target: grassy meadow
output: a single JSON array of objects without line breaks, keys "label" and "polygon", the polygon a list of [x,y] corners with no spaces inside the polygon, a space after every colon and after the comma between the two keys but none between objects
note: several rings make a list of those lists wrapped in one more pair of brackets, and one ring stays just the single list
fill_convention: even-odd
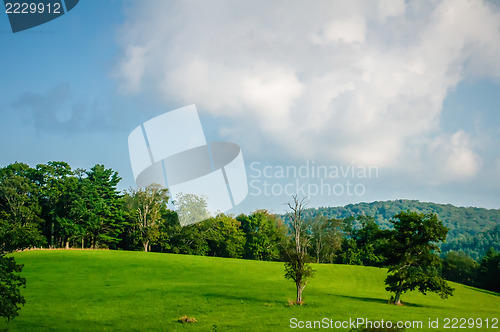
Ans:
[{"label": "grassy meadow", "polygon": [[[8,323],[0,322],[0,330],[6,328],[10,331],[272,331],[290,330],[290,318],[308,321],[324,319],[343,320],[362,318],[388,321],[421,320],[426,331],[429,319],[440,319],[441,331],[444,318],[500,318],[500,295],[452,283],[456,294],[447,300],[442,300],[435,294],[422,295],[416,292],[402,295],[405,306],[387,305],[390,294],[384,290],[385,269],[357,266],[312,264],[317,273],[304,290],[305,305],[289,307],[286,303],[295,296],[294,283],[284,279],[283,263],[252,261],[222,258],[138,252],[87,250],[35,250],[16,253],[14,258],[24,265],[23,276],[27,278],[27,288],[22,290],[27,302],[16,319]],[[196,318],[197,323],[178,323],[177,319],[185,315]]]}]

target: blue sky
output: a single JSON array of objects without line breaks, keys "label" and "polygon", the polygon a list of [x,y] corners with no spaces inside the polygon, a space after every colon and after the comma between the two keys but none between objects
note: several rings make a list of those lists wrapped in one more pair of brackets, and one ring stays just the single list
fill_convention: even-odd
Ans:
[{"label": "blue sky", "polygon": [[[135,185],[128,156],[127,137],[134,128],[150,118],[182,106],[196,103],[208,141],[231,141],[241,146],[250,180],[255,180],[256,168],[271,170],[315,164],[331,168],[377,166],[379,176],[368,178],[355,176],[326,180],[328,185],[345,184],[347,180],[364,188],[362,195],[319,194],[310,196],[310,206],[340,205],[357,202],[403,198],[491,208],[500,208],[500,24],[500,8],[492,1],[352,1],[319,1],[305,8],[304,3],[292,1],[213,2],[199,1],[82,1],[71,12],[44,25],[15,34],[11,32],[6,14],[0,14],[0,78],[1,82],[0,99],[0,167],[18,160],[33,165],[53,160],[65,160],[74,167],[89,168],[99,162],[118,171],[123,178],[120,190]],[[275,176],[269,179],[259,178],[247,198],[234,212],[266,208],[281,213],[288,198],[287,194],[271,195],[256,194],[265,181],[277,188],[296,183],[294,178]],[[299,179],[301,184],[320,184],[322,179],[308,177]]]}]

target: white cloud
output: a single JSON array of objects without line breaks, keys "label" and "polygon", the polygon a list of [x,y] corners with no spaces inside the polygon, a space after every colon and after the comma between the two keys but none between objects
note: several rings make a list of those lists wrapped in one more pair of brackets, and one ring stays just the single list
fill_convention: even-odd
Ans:
[{"label": "white cloud", "polygon": [[378,13],[381,18],[384,19],[388,17],[393,17],[401,15],[405,12],[405,1],[403,0],[379,0],[378,3]]},{"label": "white cloud", "polygon": [[115,75],[118,78],[122,80],[121,87],[124,91],[129,92],[136,92],[140,89],[145,68],[146,64],[146,56],[147,48],[135,45],[127,46],[125,56],[120,64],[120,68]]},{"label": "white cloud", "polygon": [[465,181],[477,174],[482,163],[482,158],[471,149],[471,139],[464,131],[458,131],[451,135],[445,135],[435,138],[429,145],[430,153],[429,164],[433,166],[435,173],[431,178],[432,181],[438,183],[452,181]]},{"label": "white cloud", "polygon": [[191,100],[202,108],[207,108],[215,115],[221,115],[237,119],[245,110],[250,110],[266,131],[279,131],[291,125],[290,123],[285,126],[294,102],[301,94],[303,87],[293,70],[280,65],[270,66],[266,63],[256,64],[250,68],[238,68],[228,71],[226,67],[218,62],[211,62],[195,56],[193,59],[181,64],[166,75],[161,85],[164,90],[169,96],[173,95],[183,100]]},{"label": "white cloud", "polygon": [[[200,111],[232,119],[233,127],[222,132],[237,142],[245,142],[245,152],[285,156],[296,158],[314,158],[329,162],[374,164],[393,169],[407,169],[432,175],[436,167],[452,179],[473,177],[479,170],[481,163],[472,139],[462,130],[449,137],[441,131],[439,121],[443,101],[451,89],[467,76],[500,77],[500,12],[483,1],[452,0],[407,2],[401,1],[325,1],[306,3],[296,1],[208,2],[204,1],[154,2],[137,1],[129,11],[128,20],[122,27],[120,41],[123,55],[116,68],[118,81],[127,92],[137,92],[144,88],[154,91],[167,102],[182,105],[195,103]],[[443,162],[430,165],[424,161],[432,159],[439,150]]]},{"label": "white cloud", "polygon": [[314,34],[311,39],[312,43],[321,45],[323,44],[335,42],[358,43],[364,42],[366,26],[364,20],[359,17],[348,19],[339,19],[326,23],[319,34]]}]

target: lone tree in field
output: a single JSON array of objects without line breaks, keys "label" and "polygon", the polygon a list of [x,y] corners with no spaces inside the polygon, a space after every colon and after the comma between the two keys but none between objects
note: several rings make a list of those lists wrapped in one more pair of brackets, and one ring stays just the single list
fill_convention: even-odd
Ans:
[{"label": "lone tree in field", "polygon": [[309,240],[307,232],[307,224],[301,216],[305,206],[305,198],[299,201],[296,195],[293,198],[293,202],[287,204],[290,210],[289,215],[289,221],[290,235],[285,245],[284,256],[285,254],[285,278],[293,280],[296,286],[296,304],[303,304],[302,293],[309,279],[313,276],[314,272],[308,263],[312,260],[307,251],[309,244]]},{"label": "lone tree in field", "polygon": [[393,303],[398,305],[402,304],[400,298],[402,293],[416,289],[425,295],[428,291],[438,293],[444,299],[451,295],[453,290],[440,275],[439,270],[442,262],[436,253],[439,252],[438,243],[445,240],[448,230],[442,223],[435,214],[422,214],[408,211],[399,213],[390,221],[395,228],[387,233],[388,240],[387,255],[389,268],[386,280],[386,290],[395,293]]}]

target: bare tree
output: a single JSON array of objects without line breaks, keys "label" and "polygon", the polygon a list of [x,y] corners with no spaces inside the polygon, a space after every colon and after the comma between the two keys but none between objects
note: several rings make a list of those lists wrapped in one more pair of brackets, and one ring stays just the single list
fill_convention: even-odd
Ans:
[{"label": "bare tree", "polygon": [[296,286],[296,304],[302,304],[303,302],[302,293],[309,279],[313,276],[314,272],[309,263],[311,259],[307,252],[309,244],[309,237],[307,233],[307,224],[304,220],[302,214],[306,205],[305,198],[299,200],[295,194],[292,202],[287,203],[289,210],[289,237],[285,247],[285,278],[293,280]]}]

